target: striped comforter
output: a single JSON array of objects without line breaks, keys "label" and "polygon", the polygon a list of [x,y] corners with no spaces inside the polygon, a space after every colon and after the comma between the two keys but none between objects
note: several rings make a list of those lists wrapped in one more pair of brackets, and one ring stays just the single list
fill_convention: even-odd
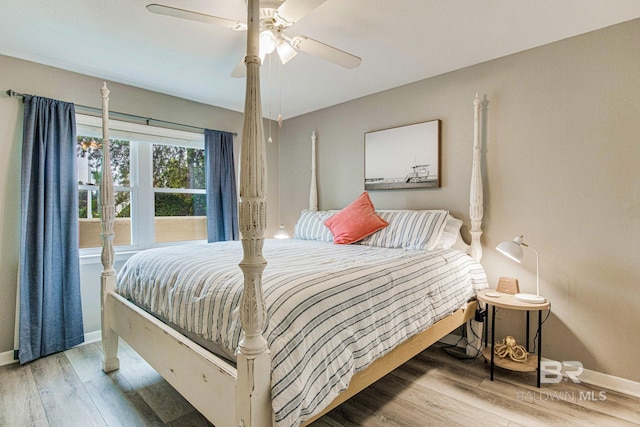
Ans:
[{"label": "striped comforter", "polygon": [[[265,334],[272,354],[272,403],[278,426],[294,426],[318,413],[348,386],[352,376],[404,340],[465,305],[478,289],[487,288],[487,279],[481,265],[460,251],[415,251],[355,245],[335,245],[327,242],[292,240],[266,240],[263,254],[269,264],[262,275],[269,321]],[[241,329],[238,311],[243,279],[238,263],[243,256],[240,241],[169,247],[141,252],[132,257],[118,273],[118,292],[147,310],[207,340],[214,341],[232,354],[238,345]]]}]

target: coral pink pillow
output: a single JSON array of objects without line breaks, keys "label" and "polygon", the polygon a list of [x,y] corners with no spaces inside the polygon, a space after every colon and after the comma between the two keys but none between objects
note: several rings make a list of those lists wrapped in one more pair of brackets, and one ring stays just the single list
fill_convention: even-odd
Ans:
[{"label": "coral pink pillow", "polygon": [[334,237],[334,243],[339,244],[348,244],[356,242],[366,237],[387,226],[389,223],[378,216],[370,199],[367,192],[363,192],[358,198],[346,207],[326,220],[324,224],[330,229]]}]

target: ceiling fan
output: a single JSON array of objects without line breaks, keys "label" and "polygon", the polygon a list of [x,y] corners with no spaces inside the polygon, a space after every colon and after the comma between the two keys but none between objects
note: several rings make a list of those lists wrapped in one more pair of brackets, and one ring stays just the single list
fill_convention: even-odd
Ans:
[{"label": "ceiling fan", "polygon": [[[349,69],[357,67],[361,62],[360,58],[337,48],[320,42],[305,36],[289,36],[283,32],[327,0],[262,0],[260,4],[260,55],[263,60],[266,55],[276,51],[281,63],[285,64],[295,57],[299,51],[314,55]],[[218,25],[237,31],[246,31],[248,26],[244,22],[158,4],[148,4],[147,9],[153,13]],[[244,77],[246,71],[243,59],[232,72],[231,77]]]}]

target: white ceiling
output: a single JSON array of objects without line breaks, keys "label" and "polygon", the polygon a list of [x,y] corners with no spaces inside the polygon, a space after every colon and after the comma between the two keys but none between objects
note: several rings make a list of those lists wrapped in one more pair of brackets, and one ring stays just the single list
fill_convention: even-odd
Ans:
[{"label": "white ceiling", "polygon": [[[625,21],[640,17],[640,0],[328,0],[288,30],[288,35],[305,35],[361,57],[362,64],[351,71],[302,52],[280,69],[274,56],[270,80],[268,60],[262,68],[263,114],[273,118],[281,111],[285,119],[377,92]],[[0,53],[68,70],[242,112],[244,99],[244,79],[231,79],[230,74],[244,54],[246,34],[207,24],[152,14],[144,8],[151,0],[0,0]],[[158,3],[232,19],[246,21],[245,0],[153,0]],[[30,88],[10,88],[26,91]]]}]

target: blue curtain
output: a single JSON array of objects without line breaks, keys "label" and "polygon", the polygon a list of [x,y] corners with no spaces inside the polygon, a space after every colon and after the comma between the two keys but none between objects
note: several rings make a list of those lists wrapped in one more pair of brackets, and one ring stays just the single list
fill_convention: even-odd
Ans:
[{"label": "blue curtain", "polygon": [[19,284],[20,297],[19,359],[22,364],[46,355],[67,349],[84,341],[80,288],[78,233],[78,207],[75,111],[74,104],[33,96],[24,96],[24,123],[21,182],[21,235]]},{"label": "blue curtain", "polygon": [[210,242],[233,240],[239,240],[238,219],[238,208],[233,150],[233,133],[205,129],[206,193],[208,240]]}]

